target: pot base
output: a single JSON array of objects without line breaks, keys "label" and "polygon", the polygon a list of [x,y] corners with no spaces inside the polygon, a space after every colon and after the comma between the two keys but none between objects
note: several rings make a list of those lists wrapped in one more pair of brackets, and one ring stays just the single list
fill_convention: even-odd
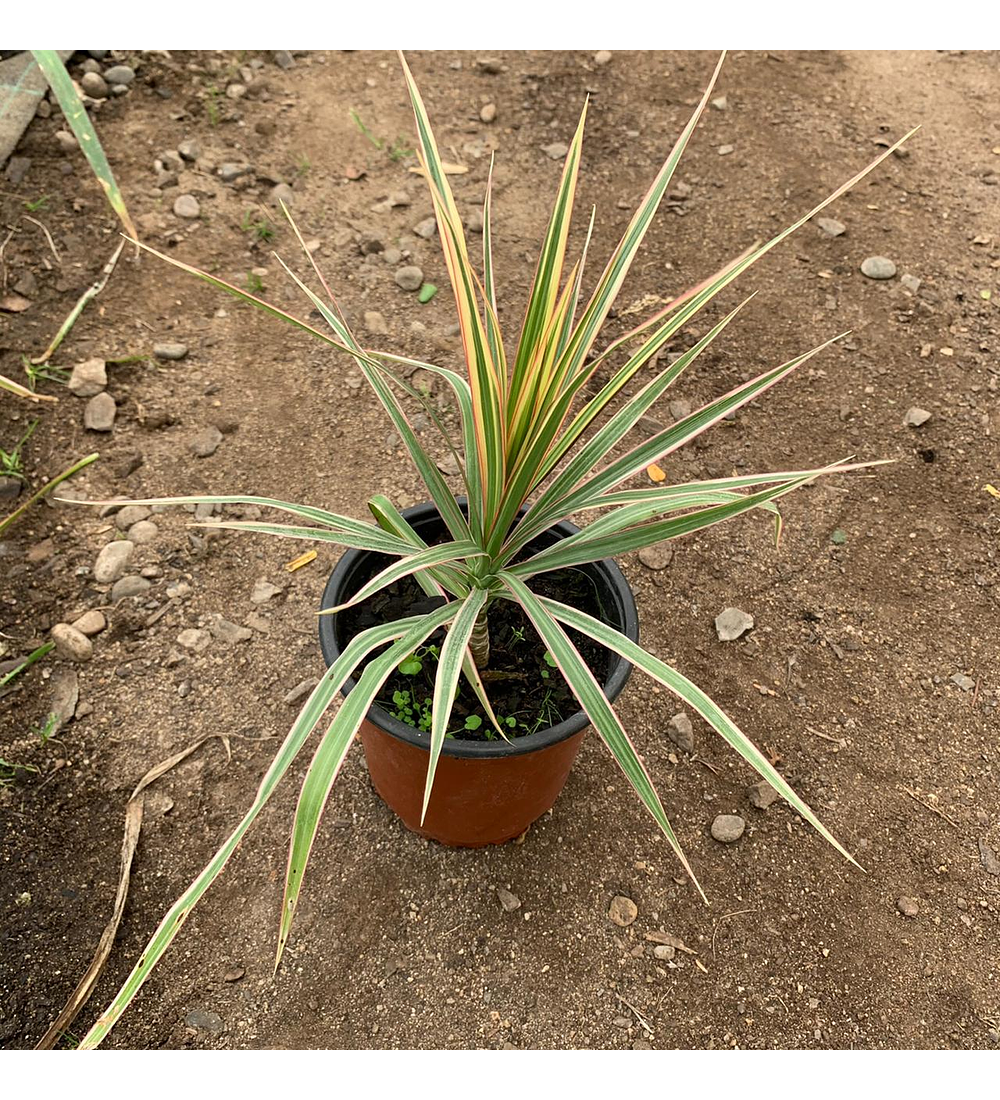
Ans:
[{"label": "pot base", "polygon": [[586,730],[530,754],[488,758],[440,756],[426,817],[421,825],[420,819],[428,759],[427,747],[411,745],[382,730],[366,719],[361,725],[360,734],[372,783],[377,793],[412,832],[453,847],[479,847],[511,841],[553,806],[567,779]]}]

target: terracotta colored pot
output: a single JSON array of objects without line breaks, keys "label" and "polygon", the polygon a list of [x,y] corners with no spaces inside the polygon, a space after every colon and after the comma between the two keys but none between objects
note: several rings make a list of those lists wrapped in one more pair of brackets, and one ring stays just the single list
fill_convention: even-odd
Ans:
[{"label": "terracotta colored pot", "polygon": [[[552,807],[565,782],[589,724],[582,710],[557,725],[508,741],[445,740],[426,817],[422,826],[420,816],[428,759],[428,734],[412,729],[374,704],[360,730],[370,777],[378,794],[412,831],[452,846],[474,847],[511,840]],[[594,581],[605,621],[637,642],[638,636],[637,612],[631,590],[617,565],[609,559],[578,568]],[[320,606],[335,607],[355,593],[375,563],[388,564],[389,558],[353,549],[344,554],[330,577]],[[320,617],[320,641],[327,666],[334,662],[348,641],[342,615]],[[433,543],[445,530],[434,505],[425,503],[402,513],[423,539]],[[603,690],[611,702],[621,693],[630,674],[632,665],[610,653]],[[562,522],[540,537],[533,546],[543,547],[579,531],[572,523]],[[356,686],[353,678],[344,684],[344,695]]]}]

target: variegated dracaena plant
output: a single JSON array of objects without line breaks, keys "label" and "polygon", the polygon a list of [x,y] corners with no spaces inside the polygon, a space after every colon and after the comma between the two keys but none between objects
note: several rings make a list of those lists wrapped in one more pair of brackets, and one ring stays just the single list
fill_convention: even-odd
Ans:
[{"label": "variegated dracaena plant", "polygon": [[[595,617],[532,592],[531,577],[674,539],[760,507],[776,514],[775,500],[820,476],[857,468],[857,463],[630,489],[629,480],[760,395],[831,344],[832,340],[773,368],[655,434],[620,451],[619,445],[667,389],[733,321],[745,300],[667,367],[656,363],[657,352],[745,270],[865,176],[902,142],[898,143],[771,240],[754,246],[704,282],[680,295],[637,327],[594,352],[604,325],[717,80],[723,59],[587,299],[580,296],[593,216],[580,259],[567,267],[567,242],[580,164],[586,105],[569,148],[516,347],[505,347],[499,328],[491,247],[490,182],[486,188],[481,279],[471,261],[461,220],[419,91],[400,57],[418,132],[418,157],[429,188],[457,309],[468,374],[361,346],[307,249],[322,297],[282,264],[330,329],[325,332],[214,276],[164,256],[166,260],[328,344],[357,363],[403,441],[449,533],[448,541],[429,547],[384,496],[369,501],[376,526],[324,510],[266,498],[232,495],[171,498],[157,503],[243,503],[276,509],[295,517],[291,524],[227,520],[202,524],[365,549],[398,559],[355,594],[353,604],[407,574],[447,601],[431,612],[368,628],[353,638],[313,691],[264,777],[251,808],[207,866],[169,911],[118,995],[83,1040],[81,1048],[97,1047],[127,1007],[192,909],[212,883],[359,663],[375,653],[319,740],[295,813],[275,966],[287,940],[321,812],[360,723],[390,672],[438,629],[447,628],[436,671],[424,806],[425,812],[460,678],[464,673],[490,717],[494,718],[477,671],[489,660],[489,610],[496,600],[515,600],[530,619],[580,705],[687,870],[691,872],[647,770],[595,678],[566,633],[568,627],[590,637],[642,670],[697,712],[847,859],[851,857],[723,710],[681,674]],[[398,393],[419,397],[394,371],[400,365],[432,371],[450,386],[460,415],[461,439],[447,441],[460,466],[468,503],[467,515],[414,432]],[[565,518],[596,511],[601,515],[579,533],[514,561],[543,532]],[[602,364],[619,363],[595,393],[588,388]],[[639,389],[625,388],[646,367]]]}]

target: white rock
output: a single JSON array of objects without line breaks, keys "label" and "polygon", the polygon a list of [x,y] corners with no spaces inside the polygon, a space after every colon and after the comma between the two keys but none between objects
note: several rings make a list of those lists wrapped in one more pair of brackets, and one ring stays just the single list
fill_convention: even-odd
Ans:
[{"label": "white rock", "polygon": [[738,639],[744,633],[754,627],[754,619],[751,615],[735,607],[730,607],[723,610],[715,619],[715,626],[719,640],[724,642]]}]

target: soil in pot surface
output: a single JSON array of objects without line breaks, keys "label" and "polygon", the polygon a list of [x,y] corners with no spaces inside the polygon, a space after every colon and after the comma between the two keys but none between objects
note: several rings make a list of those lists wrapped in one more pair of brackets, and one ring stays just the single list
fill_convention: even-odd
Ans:
[{"label": "soil in pot surface", "polygon": [[[561,723],[581,708],[521,606],[507,600],[496,600],[490,607],[490,666],[480,672],[492,705],[509,739]],[[385,683],[376,700],[386,712],[416,728],[429,731],[438,651],[446,632],[437,631],[410,659],[401,663]],[[406,577],[343,613],[346,638],[372,626],[431,610],[442,602],[442,597],[427,598],[413,577]],[[540,575],[531,582],[535,593],[566,603],[600,618],[602,610],[592,581],[579,570],[567,569]],[[498,737],[467,681],[461,677],[447,736],[467,740],[492,740]],[[606,681],[617,659],[610,651],[575,630],[567,632],[598,681]],[[359,587],[390,562],[373,554],[370,570],[359,578]],[[382,648],[360,665],[364,667]]]}]

